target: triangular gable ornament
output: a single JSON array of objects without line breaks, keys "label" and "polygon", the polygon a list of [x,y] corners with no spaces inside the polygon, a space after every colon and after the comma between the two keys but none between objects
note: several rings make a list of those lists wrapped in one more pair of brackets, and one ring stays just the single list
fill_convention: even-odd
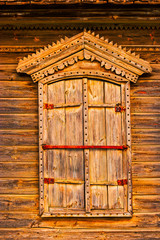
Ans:
[{"label": "triangular gable ornament", "polygon": [[[70,38],[60,39],[56,44],[54,43],[38,50],[35,54],[29,55],[20,60],[17,68],[17,72],[30,74],[34,82],[40,81],[43,83],[49,82],[63,75],[67,76],[70,72],[67,73],[66,69],[75,64],[81,61],[90,61],[91,63],[95,62],[99,63],[101,71],[97,72],[96,69],[91,71],[72,71],[71,75],[105,75],[103,76],[116,81],[129,81],[136,82],[139,76],[145,73],[150,73],[152,70],[148,62],[142,59],[137,55],[130,50],[128,51],[120,46],[118,46],[112,42],[110,42],[102,36],[101,38],[93,32],[88,31],[88,32],[85,31]],[[64,69],[65,69],[65,73],[62,73]]]}]

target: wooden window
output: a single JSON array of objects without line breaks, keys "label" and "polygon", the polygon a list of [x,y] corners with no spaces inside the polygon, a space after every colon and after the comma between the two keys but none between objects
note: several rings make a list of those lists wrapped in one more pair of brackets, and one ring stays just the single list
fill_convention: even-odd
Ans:
[{"label": "wooden window", "polygon": [[54,43],[19,61],[17,71],[31,75],[34,82],[38,82],[39,86],[39,150],[40,192],[40,213],[42,217],[59,216],[101,217],[106,216],[131,216],[132,211],[131,180],[131,145],[130,122],[130,81],[135,83],[140,75],[152,71],[149,63],[139,58],[139,56],[109,41],[92,32],[84,30],[84,31],[70,38],[61,39],[56,44]]},{"label": "wooden window", "polygon": [[[75,78],[62,80],[43,85],[39,82],[40,104],[40,139],[41,179],[41,204],[44,210],[43,216],[125,216],[129,216],[131,212],[131,202],[129,198],[129,190],[128,181],[130,177],[129,168],[129,160],[130,150],[125,148],[130,140],[130,132],[127,140],[127,126],[129,126],[129,113],[127,122],[125,108],[129,112],[129,100],[126,99],[129,94],[129,83],[118,83],[105,80],[86,78]],[[124,107],[117,109],[116,106]]]}]

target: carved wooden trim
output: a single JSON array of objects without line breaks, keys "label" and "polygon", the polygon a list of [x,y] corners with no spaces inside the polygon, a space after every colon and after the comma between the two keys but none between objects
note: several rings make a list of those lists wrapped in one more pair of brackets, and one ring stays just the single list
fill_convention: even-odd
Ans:
[{"label": "carved wooden trim", "polygon": [[34,82],[40,81],[49,75],[53,75],[59,71],[82,60],[87,60],[91,62],[96,61],[100,63],[101,67],[107,70],[110,70],[116,74],[121,76],[125,78],[129,81],[136,82],[139,75],[147,72],[151,72],[151,68],[148,62],[141,59],[133,52],[132,54],[131,50],[127,50],[116,44],[114,44],[107,39],[101,38],[93,32],[88,31],[88,32],[85,31],[70,38],[61,39],[55,43],[46,47],[42,48],[38,51],[36,51],[36,54],[29,55],[20,60],[17,68],[17,72],[23,72],[31,75]]}]

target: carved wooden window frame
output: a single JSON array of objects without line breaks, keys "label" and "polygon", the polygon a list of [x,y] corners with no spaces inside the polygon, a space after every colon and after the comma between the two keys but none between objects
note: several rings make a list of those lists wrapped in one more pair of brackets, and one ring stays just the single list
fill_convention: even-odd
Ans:
[{"label": "carved wooden window frame", "polygon": [[[114,45],[103,38],[99,38],[100,35],[94,36],[94,33],[84,31],[84,32],[75,36],[70,39],[66,38],[65,40],[62,39],[55,44],[50,45],[46,48],[42,49],[35,54],[20,61],[17,70],[19,72],[24,72],[32,76],[33,81],[38,83],[39,107],[39,178],[40,200],[40,213],[42,217],[87,217],[111,217],[124,216],[128,217],[132,216],[132,193],[131,170],[131,140],[130,117],[130,81],[137,82],[138,76],[146,72],[151,72],[151,69],[148,63],[129,51],[128,52],[120,46]],[[127,151],[128,169],[128,175],[127,179],[128,183],[128,196],[127,211],[121,212],[116,212],[116,208],[113,212],[108,210],[107,213],[100,212],[95,214],[90,213],[76,214],[68,214],[62,213],[56,214],[46,211],[44,203],[45,194],[44,191],[44,174],[43,151],[42,144],[43,146],[43,94],[45,91],[45,86],[49,83],[56,81],[68,79],[68,78],[72,78],[83,77],[81,78],[90,77],[99,80],[101,79],[105,81],[122,84],[125,86],[126,108],[126,126],[127,136],[126,143],[128,147]],[[102,70],[94,71],[92,66],[91,69],[76,69],[70,67],[80,61],[89,61],[90,63],[95,62],[100,63]],[[123,178],[122,180],[122,186],[123,184]]]}]

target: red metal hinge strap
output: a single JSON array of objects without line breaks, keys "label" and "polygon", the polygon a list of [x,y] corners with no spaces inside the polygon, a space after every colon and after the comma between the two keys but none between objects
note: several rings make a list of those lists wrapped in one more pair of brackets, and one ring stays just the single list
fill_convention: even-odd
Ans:
[{"label": "red metal hinge strap", "polygon": [[115,108],[115,112],[119,112],[126,111],[126,107],[121,106],[120,104],[116,104]]},{"label": "red metal hinge strap", "polygon": [[128,180],[127,182],[127,179],[119,179],[121,180],[117,180],[118,185],[122,186],[127,184]]},{"label": "red metal hinge strap", "polygon": [[49,110],[54,108],[54,104],[52,104],[44,103],[43,105],[43,109],[45,109]]},{"label": "red metal hinge strap", "polygon": [[51,149],[114,149],[123,150],[128,148],[129,147],[124,145],[122,146],[85,146],[81,145],[83,146],[67,145],[44,145],[46,144],[42,145],[42,147],[44,150]]},{"label": "red metal hinge strap", "polygon": [[44,183],[49,184],[54,184],[54,178],[44,178]]}]

